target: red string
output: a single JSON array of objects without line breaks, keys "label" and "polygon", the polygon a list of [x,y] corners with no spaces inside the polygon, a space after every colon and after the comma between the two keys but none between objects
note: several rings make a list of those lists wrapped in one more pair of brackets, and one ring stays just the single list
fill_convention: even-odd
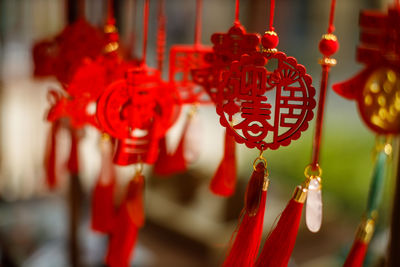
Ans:
[{"label": "red string", "polygon": [[196,45],[200,44],[201,38],[201,32],[202,28],[201,27],[202,7],[202,0],[197,0],[196,5],[196,14],[195,31],[195,43]]},{"label": "red string", "polygon": [[162,73],[164,62],[165,47],[166,41],[166,32],[165,28],[166,23],[165,10],[165,0],[159,0],[158,24],[157,43],[157,67],[161,74]]},{"label": "red string", "polygon": [[274,31],[273,22],[274,18],[275,4],[275,0],[271,0],[270,5],[270,9],[269,24],[269,29],[270,31]]},{"label": "red string", "polygon": [[145,64],[146,62],[147,45],[148,33],[148,26],[149,8],[149,0],[145,0],[144,4],[144,8],[143,27],[143,46],[142,63]]},{"label": "red string", "polygon": [[112,0],[108,0],[108,6],[107,15],[107,19],[109,22],[114,20],[114,1]]},{"label": "red string", "polygon": [[316,120],[315,133],[313,143],[312,164],[313,170],[316,170],[318,162],[319,162],[320,150],[321,138],[324,113],[324,109],[326,97],[326,93],[330,66],[328,65],[322,65],[323,70],[322,71],[322,76],[320,88],[320,92],[318,104],[317,116]]},{"label": "red string", "polygon": [[239,12],[240,0],[236,0],[235,16],[235,24],[238,24],[239,22]]},{"label": "red string", "polygon": [[335,29],[334,24],[333,26],[334,18],[334,14],[335,10],[336,0],[332,0],[331,3],[330,14],[329,23],[328,32],[329,34],[333,32]]}]

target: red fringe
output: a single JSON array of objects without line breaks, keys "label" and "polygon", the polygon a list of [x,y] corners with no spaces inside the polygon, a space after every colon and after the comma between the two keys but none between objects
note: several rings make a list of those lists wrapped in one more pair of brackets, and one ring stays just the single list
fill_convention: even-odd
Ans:
[{"label": "red fringe", "polygon": [[274,230],[271,232],[264,245],[261,253],[255,264],[256,267],[287,267],[292,251],[294,247],[300,222],[303,207],[304,203],[299,203],[292,198],[282,213],[278,223]]},{"label": "red fringe", "polygon": [[257,195],[254,199],[258,199],[257,210],[254,210],[253,216],[247,209],[248,204],[244,210],[243,208],[242,214],[244,214],[238,230],[233,244],[230,249],[229,253],[222,266],[225,267],[237,266],[246,267],[252,267],[257,256],[262,234],[264,217],[267,192],[263,190],[264,176],[264,171],[265,169],[264,164],[260,163],[257,166],[257,171],[254,171],[253,173],[246,191],[246,195],[250,192],[249,190],[253,181],[251,180],[261,180],[261,186],[258,186],[258,192],[252,191]]},{"label": "red fringe", "polygon": [[367,244],[357,239],[354,242],[349,254],[347,257],[343,267],[362,267],[367,250],[368,246]]},{"label": "red fringe", "polygon": [[71,140],[71,144],[70,153],[67,165],[68,169],[69,170],[71,174],[78,174],[79,172],[78,152],[78,144],[79,140],[77,130],[73,128],[70,128]]},{"label": "red fringe", "polygon": [[185,142],[187,130],[191,119],[187,119],[185,124],[181,138],[177,147],[173,154],[168,154],[166,146],[166,139],[164,136],[160,141],[160,150],[159,155],[154,167],[154,172],[159,175],[166,176],[174,174],[179,173],[185,172],[187,168],[186,160],[184,156]]},{"label": "red fringe", "polygon": [[57,142],[57,134],[60,127],[60,122],[56,121],[52,123],[52,124],[48,135],[44,162],[46,174],[46,180],[47,184],[50,189],[54,189],[56,187],[58,179],[57,176],[56,166]]},{"label": "red fringe", "polygon": [[144,225],[144,211],[143,200],[144,178],[140,173],[129,183],[128,190],[125,198],[119,209],[110,237],[110,241],[106,258],[106,263],[111,267],[125,267],[129,266],[131,255],[135,245],[138,233],[138,229]]},{"label": "red fringe", "polygon": [[225,142],[224,155],[218,168],[214,176],[211,181],[210,185],[210,189],[214,194],[227,197],[232,195],[235,191],[236,183],[236,166],[235,147],[236,149],[234,137],[230,135],[225,132]]},{"label": "red fringe", "polygon": [[[103,146],[101,150],[102,156],[101,168],[98,180],[94,189],[92,197],[91,218],[91,228],[96,231],[103,233],[109,233],[112,228],[115,214],[114,197],[114,193],[116,181],[115,172],[114,166],[112,160],[112,151],[111,142],[101,144],[104,145],[111,146],[106,148]],[[101,142],[107,142],[106,140]]]}]

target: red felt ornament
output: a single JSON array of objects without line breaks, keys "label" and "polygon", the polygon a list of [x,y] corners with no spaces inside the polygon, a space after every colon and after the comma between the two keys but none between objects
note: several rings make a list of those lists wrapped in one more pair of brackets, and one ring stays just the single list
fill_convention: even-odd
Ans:
[{"label": "red felt ornament", "polygon": [[398,134],[400,131],[400,78],[400,46],[397,40],[400,35],[400,9],[396,4],[388,9],[388,13],[383,13],[379,11],[361,11],[359,21],[361,30],[360,37],[361,42],[357,49],[357,61],[366,65],[364,69],[355,76],[346,81],[334,85],[333,88],[336,93],[348,99],[356,100],[359,112],[363,120],[370,129],[379,134]]},{"label": "red felt ornament", "polygon": [[[261,150],[268,149],[276,149],[281,146],[286,146],[300,137],[301,133],[306,130],[313,115],[315,89],[311,86],[312,78],[306,74],[304,66],[298,64],[295,58],[288,57],[282,52],[269,53],[265,52],[251,55],[243,55],[240,61],[234,61],[231,65],[231,70],[223,73],[219,89],[217,105],[217,112],[220,116],[220,122],[235,139],[239,143],[244,143],[250,148],[256,147]],[[274,109],[269,103],[270,99],[265,94],[272,91],[276,91]],[[269,70],[263,66],[273,60],[277,61],[277,69]],[[271,116],[272,110],[275,115]]]}]

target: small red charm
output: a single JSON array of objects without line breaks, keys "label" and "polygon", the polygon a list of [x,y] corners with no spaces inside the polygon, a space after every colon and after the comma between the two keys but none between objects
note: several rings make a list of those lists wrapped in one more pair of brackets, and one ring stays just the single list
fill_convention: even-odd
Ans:
[{"label": "small red charm", "polygon": [[[127,70],[125,79],[117,81],[111,84],[100,97],[97,106],[97,117],[101,128],[114,137],[123,140],[118,142],[117,151],[114,161],[121,165],[133,164],[141,161],[144,163],[154,163],[157,153],[154,155],[153,151],[157,151],[158,141],[174,123],[179,114],[179,99],[177,93],[171,85],[161,80],[160,73],[156,70],[143,66]],[[126,155],[119,155],[121,153]]]},{"label": "small red charm", "polygon": [[361,43],[357,49],[357,61],[366,65],[365,69],[349,80],[334,85],[333,90],[340,95],[346,98],[357,102],[359,111],[363,120],[371,130],[379,134],[400,134],[400,46],[398,41],[400,37],[400,9],[397,7],[390,7],[387,14],[376,11],[362,11],[360,14],[360,24],[361,30],[360,39]]},{"label": "small red charm", "polygon": [[220,76],[223,71],[228,69],[232,61],[239,60],[243,54],[249,54],[259,50],[260,38],[259,34],[253,34],[247,33],[243,26],[237,21],[229,30],[227,33],[216,33],[212,35],[211,40],[214,45],[213,48],[213,52],[205,54],[205,59],[208,63],[210,67],[195,69],[192,71],[193,79],[196,83],[202,85],[210,96],[213,101],[217,102],[218,85],[220,78]]},{"label": "small red charm", "polygon": [[[306,69],[292,57],[288,57],[282,52],[275,53],[255,53],[251,55],[243,55],[240,61],[234,61],[231,65],[231,69],[222,74],[222,81],[218,88],[217,112],[220,116],[220,122],[235,138],[238,143],[244,143],[250,148],[256,147],[260,150],[271,149],[276,149],[280,146],[288,146],[291,141],[299,138],[302,132],[308,128],[309,122],[313,117],[313,109],[316,103],[314,99],[315,91],[311,84],[312,80],[310,76],[306,74]],[[278,66],[274,69],[269,69],[269,61],[275,61]],[[270,98],[274,96],[275,92],[274,102]],[[273,107],[270,103],[275,103]]]}]

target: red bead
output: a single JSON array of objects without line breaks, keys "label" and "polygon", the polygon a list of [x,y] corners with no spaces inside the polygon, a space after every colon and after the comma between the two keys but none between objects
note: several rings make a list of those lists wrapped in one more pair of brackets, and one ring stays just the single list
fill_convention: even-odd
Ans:
[{"label": "red bead", "polygon": [[275,32],[267,31],[263,36],[261,41],[264,48],[267,49],[272,49],[276,48],[279,42],[279,38]]},{"label": "red bead", "polygon": [[319,49],[322,54],[327,57],[328,57],[336,53],[339,47],[339,42],[335,39],[337,38],[322,38],[319,44]]}]

